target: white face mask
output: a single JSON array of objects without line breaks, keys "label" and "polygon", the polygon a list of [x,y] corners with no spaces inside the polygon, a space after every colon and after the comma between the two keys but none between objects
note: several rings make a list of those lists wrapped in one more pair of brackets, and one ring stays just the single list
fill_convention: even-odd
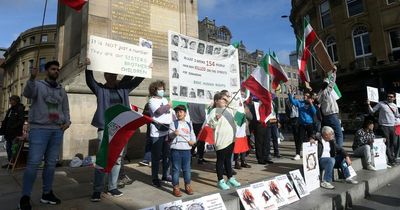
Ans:
[{"label": "white face mask", "polygon": [[164,95],[164,90],[157,90],[157,94],[159,97],[163,97]]}]

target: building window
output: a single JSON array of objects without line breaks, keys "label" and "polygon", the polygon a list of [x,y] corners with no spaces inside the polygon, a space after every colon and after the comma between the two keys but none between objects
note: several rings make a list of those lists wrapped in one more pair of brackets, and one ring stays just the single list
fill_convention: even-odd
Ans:
[{"label": "building window", "polygon": [[326,41],[326,47],[329,55],[333,62],[336,63],[338,62],[337,52],[336,41],[334,37],[333,36],[329,36]]},{"label": "building window", "polygon": [[321,22],[322,28],[324,28],[329,26],[333,23],[332,22],[330,14],[330,10],[329,1],[324,1],[320,6],[320,10]]},{"label": "building window", "polygon": [[390,39],[392,51],[400,50],[400,28],[398,28],[394,30],[389,32]]},{"label": "building window", "polygon": [[33,36],[31,37],[30,38],[30,44],[35,44],[35,37]]},{"label": "building window", "polygon": [[22,76],[25,76],[25,62],[22,62]]},{"label": "building window", "polygon": [[44,72],[45,70],[45,68],[46,58],[40,58],[39,63],[39,68],[40,72]]},{"label": "building window", "polygon": [[363,4],[362,0],[346,0],[347,6],[348,17],[351,17],[359,14],[363,12]]},{"label": "building window", "polygon": [[359,26],[355,28],[352,33],[353,37],[353,42],[356,59],[358,57],[363,57],[369,55],[371,55],[371,50],[369,34],[366,27],[364,26]]},{"label": "building window", "polygon": [[43,43],[48,42],[48,36],[49,35],[45,34],[43,36],[42,34],[41,42]]},{"label": "building window", "polygon": [[29,72],[31,72],[33,68],[34,64],[34,60],[32,59],[33,60],[29,60],[29,67],[28,65]]}]

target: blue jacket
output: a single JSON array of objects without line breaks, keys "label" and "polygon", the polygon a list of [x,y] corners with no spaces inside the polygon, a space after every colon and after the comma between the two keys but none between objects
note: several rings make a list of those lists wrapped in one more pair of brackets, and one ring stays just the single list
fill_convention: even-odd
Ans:
[{"label": "blue jacket", "polygon": [[313,122],[314,115],[315,115],[317,110],[316,109],[314,105],[306,104],[304,100],[299,101],[301,100],[294,99],[292,95],[290,94],[288,94],[291,104],[297,107],[298,107],[299,115],[299,119],[298,117],[299,122],[301,125],[305,125],[312,124]]},{"label": "blue jacket", "polygon": [[[97,108],[92,120],[92,125],[100,129],[104,129],[104,121],[105,121],[104,117],[106,109],[110,107],[110,89],[100,83],[96,82],[93,75],[93,71],[89,70],[85,70],[86,83],[91,90],[96,96],[97,100]],[[115,89],[116,89],[118,94],[122,100],[122,104],[129,107],[129,93],[139,85],[145,78],[140,77],[136,77],[132,80],[132,76],[124,76]]]}]

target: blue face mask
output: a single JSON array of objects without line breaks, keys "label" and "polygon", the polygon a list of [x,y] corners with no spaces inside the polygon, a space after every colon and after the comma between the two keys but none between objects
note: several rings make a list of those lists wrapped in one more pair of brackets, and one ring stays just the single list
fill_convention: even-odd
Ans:
[{"label": "blue face mask", "polygon": [[157,90],[157,94],[159,97],[163,97],[164,95],[164,90]]}]

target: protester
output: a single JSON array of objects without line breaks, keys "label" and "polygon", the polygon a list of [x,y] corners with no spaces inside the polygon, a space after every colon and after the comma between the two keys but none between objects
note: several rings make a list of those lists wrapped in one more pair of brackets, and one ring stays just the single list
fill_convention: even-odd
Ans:
[{"label": "protester", "polygon": [[354,154],[352,154],[356,157],[361,157],[362,161],[363,168],[374,171],[376,170],[374,166],[373,144],[375,137],[373,130],[374,128],[374,122],[370,120],[366,120],[363,124],[362,128],[357,131],[355,135],[354,140],[352,147]]},{"label": "protester", "polygon": [[369,101],[367,101],[368,106],[370,113],[374,113],[379,111],[379,118],[378,122],[385,138],[386,138],[386,145],[387,149],[386,152],[388,159],[388,165],[392,166],[396,164],[396,158],[394,152],[396,137],[397,139],[394,129],[394,127],[396,120],[400,120],[400,115],[397,107],[395,103],[394,104],[396,93],[391,91],[387,93],[387,101],[382,101],[377,104],[372,108]]},{"label": "protester", "polygon": [[[290,129],[292,133],[295,144],[295,145],[299,145],[297,144],[302,141],[299,140],[298,129],[299,131],[299,125],[298,121],[299,113],[298,108],[292,104],[288,98],[286,101],[286,106],[285,110],[286,114],[289,119]],[[298,154],[296,151],[296,154],[293,160],[300,160],[300,151]],[[292,97],[294,97],[294,92],[293,95]],[[296,146],[296,150],[297,150],[297,146]]]},{"label": "protester", "polygon": [[17,136],[21,136],[22,134],[24,122],[24,111],[25,107],[20,103],[20,97],[15,95],[13,95],[9,98],[11,107],[7,110],[4,120],[2,121],[0,133],[2,136],[3,134],[6,141],[6,148],[8,163],[2,166],[2,168],[7,168],[7,169],[11,167],[12,155],[12,145],[13,141]]},{"label": "protester", "polygon": [[334,93],[334,87],[336,79],[336,66],[335,68],[328,77],[324,81],[318,94],[318,102],[320,103],[320,107],[322,115],[322,126],[329,126],[334,129],[336,143],[338,147],[343,147],[343,134],[341,126],[339,119],[339,109]]},{"label": "protester", "polygon": [[[205,121],[206,115],[206,104],[188,103],[188,109],[192,124],[193,124],[193,129],[196,136],[198,139],[199,133]],[[192,156],[196,155],[195,150],[197,146],[197,163],[200,164],[207,162],[204,158],[205,142],[206,141],[197,141],[195,145],[192,148],[191,152]]]},{"label": "protester", "polygon": [[249,124],[249,128],[250,132],[254,133],[255,140],[255,144],[256,156],[258,164],[260,164],[265,165],[266,163],[270,164],[274,163],[273,162],[270,156],[270,150],[271,134],[270,129],[266,129],[266,123],[258,121],[257,119],[257,115],[255,109],[255,103],[259,103],[257,98],[253,96],[250,101],[249,100],[248,107],[249,109],[252,114],[252,119]]},{"label": "protester", "polygon": [[22,197],[19,204],[19,208],[23,210],[31,209],[30,198],[33,186],[36,179],[37,170],[42,161],[43,157],[45,162],[43,172],[43,189],[40,201],[42,203],[55,205],[61,203],[61,200],[54,195],[52,188],[56,164],[59,157],[60,148],[62,144],[64,131],[70,127],[70,117],[68,97],[63,87],[56,81],[59,75],[59,61],[50,61],[45,64],[46,78],[42,80],[35,81],[39,69],[32,69],[30,77],[23,91],[24,96],[32,100],[29,115],[29,122],[30,126],[29,137],[29,151],[27,163],[23,178]]},{"label": "protester", "polygon": [[185,120],[186,114],[186,107],[183,105],[179,105],[174,108],[177,118],[177,120],[174,120],[170,125],[170,132],[169,136],[172,140],[171,143],[170,152],[172,167],[172,177],[173,195],[177,197],[181,197],[182,195],[179,186],[179,174],[182,169],[184,180],[185,186],[185,190],[187,194],[192,195],[193,191],[190,184],[191,180],[191,150],[192,146],[196,143],[196,137],[192,128],[191,123]]},{"label": "protester", "polygon": [[334,131],[330,126],[325,126],[322,128],[321,139],[319,139],[315,136],[310,139],[310,143],[315,143],[315,140],[318,141],[318,154],[320,169],[325,172],[321,183],[321,187],[327,189],[332,189],[336,188],[330,183],[332,182],[333,170],[334,167],[340,168],[344,176],[347,183],[355,184],[359,183],[351,178],[350,177],[350,173],[348,167],[352,163],[350,158],[346,152],[340,147],[337,147],[334,140]]},{"label": "protester", "polygon": [[[214,129],[214,133],[215,147],[217,155],[217,159],[216,168],[218,179],[218,187],[224,190],[230,189],[229,185],[235,187],[239,187],[240,183],[236,181],[232,174],[232,164],[231,160],[233,149],[233,143],[235,138],[236,128],[236,124],[234,120],[234,110],[227,108],[228,101],[224,95],[220,93],[214,94],[214,103],[213,108],[209,114],[208,123],[209,126]],[[223,171],[225,170],[227,175],[228,180],[226,183],[223,177]]]},{"label": "protester", "polygon": [[294,139],[298,141],[295,142],[296,152],[296,156],[292,159],[297,160],[301,159],[300,158],[300,153],[302,149],[302,144],[303,142],[307,142],[310,137],[314,134],[313,122],[313,118],[316,113],[316,109],[314,105],[313,106],[313,101],[314,101],[310,94],[311,93],[305,92],[304,95],[304,100],[300,100],[294,99],[292,94],[290,89],[288,95],[290,103],[294,106],[298,108],[298,112],[299,116],[298,120],[299,124],[298,129],[298,137]]},{"label": "protester", "polygon": [[[104,77],[106,82],[105,84],[98,83],[95,79],[92,70],[86,69],[85,74],[87,87],[96,95],[97,107],[91,123],[97,130],[99,145],[100,146],[103,139],[105,125],[104,124],[105,120],[104,118],[106,110],[114,105],[121,104],[130,107],[129,98],[129,93],[139,85],[145,78],[139,77],[132,78],[131,76],[126,76],[120,81],[117,80],[117,75],[110,73],[104,73]],[[108,176],[108,189],[107,193],[114,197],[118,197],[124,194],[116,188],[118,188],[118,179],[120,175],[120,169],[124,180],[124,184],[131,184],[132,180],[123,173],[123,161],[120,156],[117,160],[110,173]],[[93,191],[91,201],[96,202],[101,201],[101,193],[104,191],[105,173],[99,169],[95,168],[94,176]],[[90,60],[86,59],[86,65],[90,65]],[[123,155],[124,151],[120,154]]]},{"label": "protester", "polygon": [[279,108],[278,103],[278,97],[275,96],[277,95],[273,95],[272,108],[273,108],[268,120],[267,125],[267,132],[269,132],[271,137],[270,142],[272,139],[274,153],[274,157],[278,158],[282,157],[281,156],[279,152],[279,146],[278,142],[279,132],[278,126],[279,128],[279,122],[277,116],[278,110]]},{"label": "protester", "polygon": [[152,177],[152,181],[153,185],[157,187],[161,187],[160,180],[158,176],[160,159],[162,159],[162,181],[169,181],[168,172],[169,164],[168,160],[170,147],[167,141],[168,132],[170,124],[172,121],[172,116],[170,110],[172,106],[170,102],[164,97],[165,84],[162,80],[158,80],[150,84],[149,89],[149,97],[150,95],[149,106],[150,114],[154,122],[150,124],[150,138],[152,142],[151,151],[151,159]]}]

